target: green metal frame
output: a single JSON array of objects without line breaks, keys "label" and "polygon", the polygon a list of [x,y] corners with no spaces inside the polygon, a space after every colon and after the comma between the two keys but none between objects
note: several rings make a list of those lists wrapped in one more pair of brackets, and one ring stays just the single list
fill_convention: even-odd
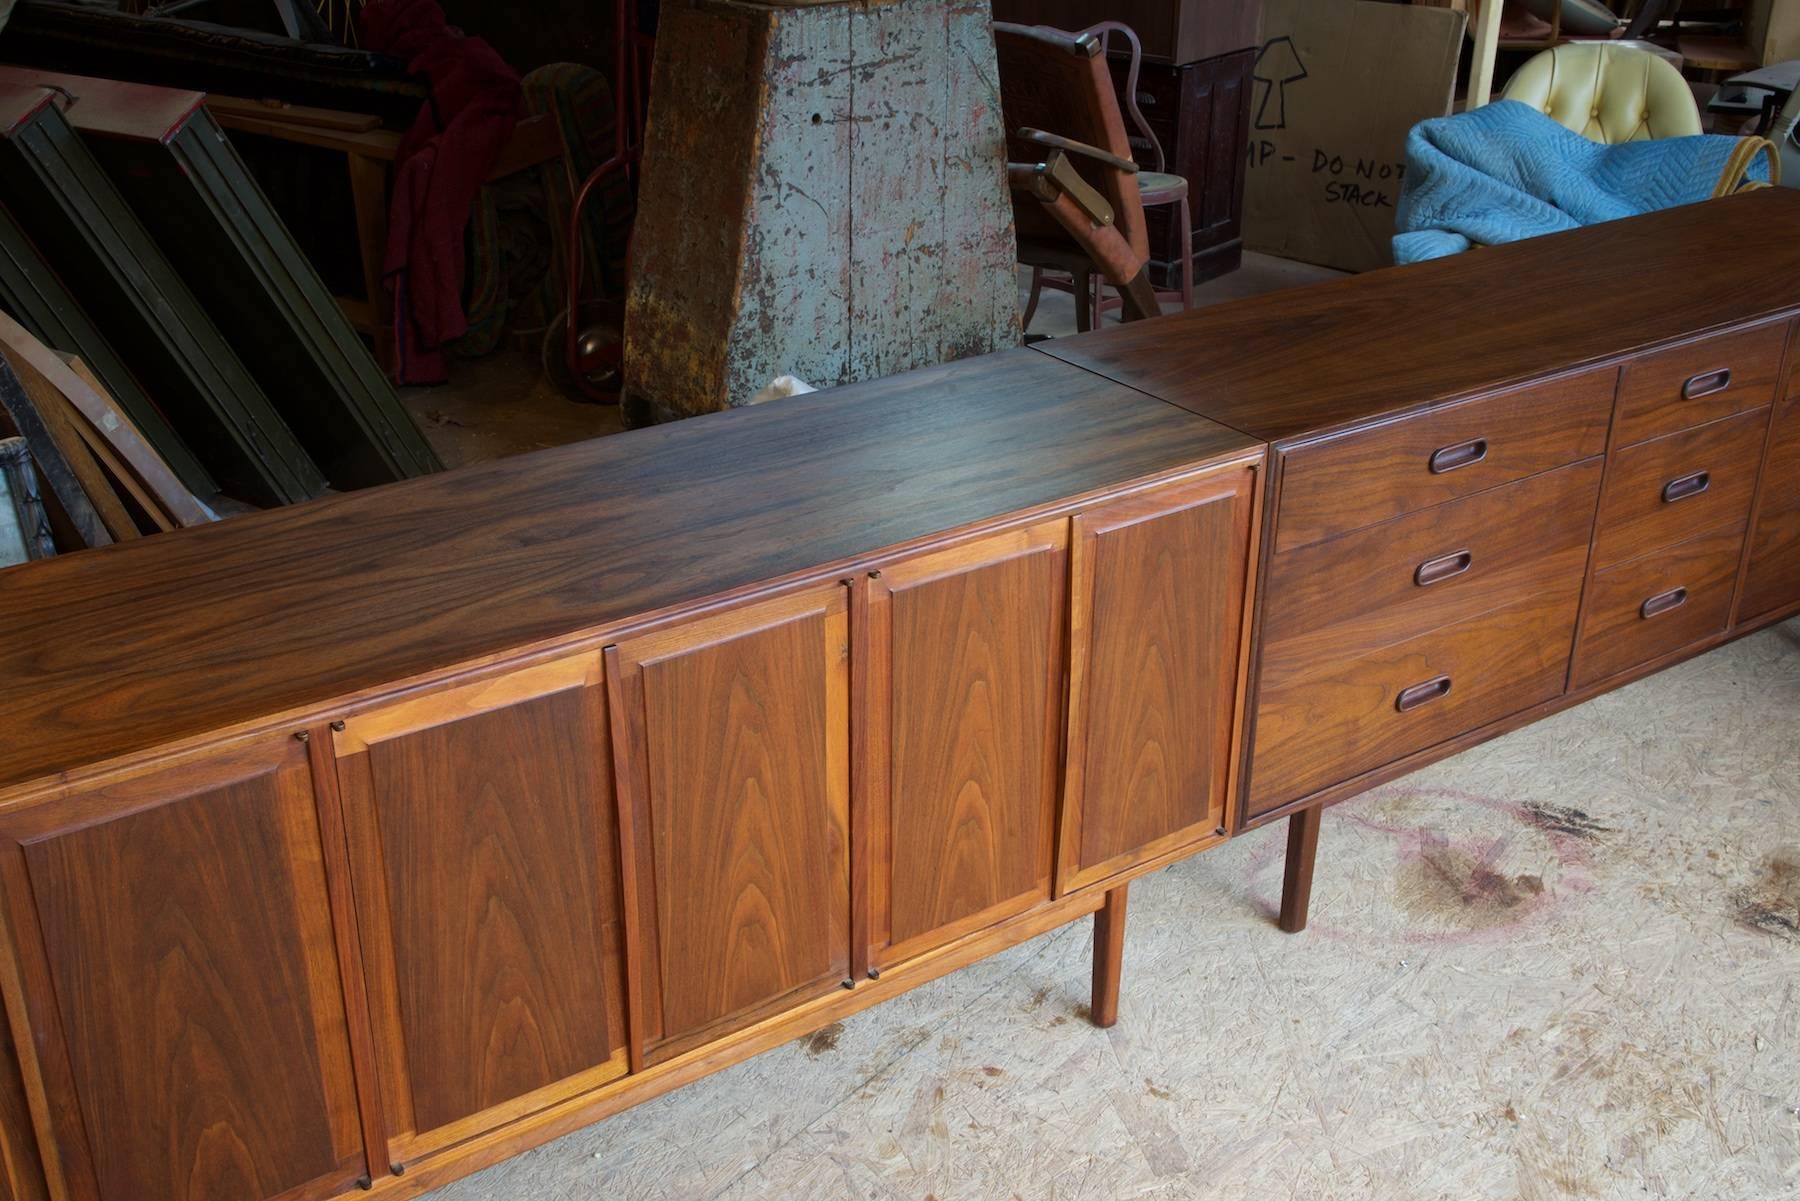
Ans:
[{"label": "green metal frame", "polygon": [[323,491],[325,478],[78,136],[54,104],[43,104],[0,136],[0,197],[32,241],[53,264],[84,310],[105,329],[137,375],[230,494],[257,504],[272,505],[305,500]]},{"label": "green metal frame", "polygon": [[237,345],[256,349],[245,364],[335,487],[354,488],[440,471],[443,467],[368,349],[280,219],[219,126],[204,108],[196,108],[174,132],[161,140],[83,133],[91,150],[173,262],[219,329]]},{"label": "green metal frame", "polygon": [[130,371],[21,230],[5,207],[0,205],[0,302],[30,334],[51,348],[79,356],[154,449],[189,491],[202,498],[220,490],[214,479],[149,398]]}]

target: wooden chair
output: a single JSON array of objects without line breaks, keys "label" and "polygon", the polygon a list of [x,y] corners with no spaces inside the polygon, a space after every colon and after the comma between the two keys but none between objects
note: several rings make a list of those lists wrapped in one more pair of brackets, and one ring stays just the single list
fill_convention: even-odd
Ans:
[{"label": "wooden chair", "polygon": [[1104,33],[1070,33],[1045,27],[995,22],[994,27],[1019,243],[1019,261],[1033,269],[1033,285],[1025,316],[1027,328],[1036,309],[1046,271],[1066,272],[1077,297],[1077,329],[1087,331],[1096,323],[1099,306],[1092,301],[1095,276],[1119,289],[1129,318],[1161,311],[1146,274],[1149,252],[1139,168],[1132,158],[1123,117],[1104,55]]}]

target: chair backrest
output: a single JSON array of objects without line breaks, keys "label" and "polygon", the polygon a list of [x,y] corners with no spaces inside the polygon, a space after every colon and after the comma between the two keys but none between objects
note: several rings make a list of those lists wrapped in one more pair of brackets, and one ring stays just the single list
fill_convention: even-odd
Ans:
[{"label": "chair backrest", "polygon": [[1573,42],[1540,53],[1523,65],[1507,84],[1502,96],[1534,106],[1561,124],[1595,141],[1607,144],[1701,134],[1703,130],[1697,101],[1679,70],[1653,52],[1613,42]]},{"label": "chair backrest", "polygon": [[[1009,162],[1041,162],[1044,149],[1019,137],[1020,129],[1036,129],[1086,144],[1129,161],[1132,151],[1100,38],[1043,27],[993,23]],[[1115,214],[1115,226],[1135,252],[1148,258],[1148,240],[1140,191],[1135,174],[1077,155],[1071,159],[1085,181],[1107,199]],[[1021,236],[1065,240],[1067,235],[1032,204],[1014,204]]]}]

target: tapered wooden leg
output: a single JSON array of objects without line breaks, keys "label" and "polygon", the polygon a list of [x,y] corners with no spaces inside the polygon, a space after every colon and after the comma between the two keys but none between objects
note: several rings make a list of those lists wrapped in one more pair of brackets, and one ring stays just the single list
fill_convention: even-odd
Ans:
[{"label": "tapered wooden leg", "polygon": [[1090,1012],[1093,1024],[1104,1029],[1116,1024],[1121,980],[1128,886],[1122,885],[1107,892],[1104,906],[1094,914],[1094,958],[1092,992]]},{"label": "tapered wooden leg", "polygon": [[1314,807],[1296,812],[1289,820],[1287,850],[1279,926],[1284,932],[1297,933],[1304,929],[1307,923],[1322,807]]}]

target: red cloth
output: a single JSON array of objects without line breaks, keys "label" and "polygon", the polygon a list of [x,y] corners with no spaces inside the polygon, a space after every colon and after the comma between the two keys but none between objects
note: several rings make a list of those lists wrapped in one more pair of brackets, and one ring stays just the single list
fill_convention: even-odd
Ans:
[{"label": "red cloth", "polygon": [[390,207],[383,275],[392,298],[397,360],[394,377],[401,384],[440,383],[446,378],[442,348],[467,330],[462,302],[466,229],[481,186],[492,171],[519,118],[522,94],[519,75],[485,42],[449,27],[437,0],[372,0],[361,9],[363,47],[408,60],[410,73],[428,77],[431,95],[400,144]]}]

